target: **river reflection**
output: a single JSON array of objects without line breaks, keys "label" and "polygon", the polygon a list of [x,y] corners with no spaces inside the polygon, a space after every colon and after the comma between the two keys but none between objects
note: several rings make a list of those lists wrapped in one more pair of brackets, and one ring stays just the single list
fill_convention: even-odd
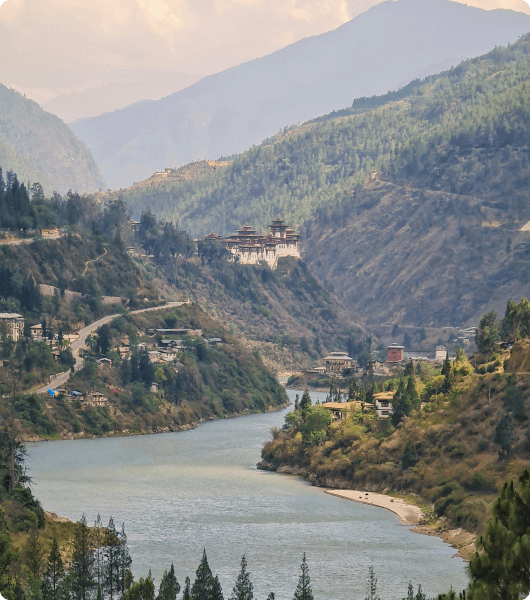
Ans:
[{"label": "river reflection", "polygon": [[[388,511],[329,496],[298,478],[259,471],[255,468],[263,442],[270,438],[270,428],[282,426],[285,411],[206,423],[194,431],[136,437],[50,442],[29,445],[29,466],[35,490],[45,509],[77,521],[83,512],[91,523],[100,512],[104,522],[112,515],[118,527],[125,521],[135,577],[144,576],[150,567],[157,585],[163,572],[173,561],[180,583],[188,575],[192,580],[205,546],[212,571],[219,574],[225,596],[230,597],[242,554],[246,554],[257,600],[264,600],[270,591],[274,591],[278,600],[291,599],[297,583],[302,553],[306,551],[314,594],[317,600],[363,600],[366,595],[367,568],[373,563],[379,582],[379,594],[383,600],[404,598],[409,581],[422,584],[424,591],[432,595],[453,588],[460,591],[467,583],[463,560],[452,557],[455,551],[438,539],[413,533]],[[296,392],[289,391],[292,401]]]}]

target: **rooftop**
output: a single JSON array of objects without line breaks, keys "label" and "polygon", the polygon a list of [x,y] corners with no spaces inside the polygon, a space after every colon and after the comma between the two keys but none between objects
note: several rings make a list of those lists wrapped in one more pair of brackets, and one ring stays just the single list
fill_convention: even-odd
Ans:
[{"label": "rooftop", "polygon": [[325,360],[354,360],[345,352],[331,352],[328,356],[323,359]]},{"label": "rooftop", "polygon": [[22,315],[21,315],[17,313],[0,313],[0,319],[6,319],[23,318]]}]

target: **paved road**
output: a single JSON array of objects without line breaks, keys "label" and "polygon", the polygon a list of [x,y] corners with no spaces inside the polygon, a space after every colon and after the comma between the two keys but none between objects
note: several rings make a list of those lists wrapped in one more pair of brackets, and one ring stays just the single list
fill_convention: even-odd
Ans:
[{"label": "paved road", "polygon": [[[80,367],[82,363],[82,359],[78,355],[79,349],[85,344],[86,338],[103,325],[112,321],[115,317],[120,316],[119,313],[104,317],[90,324],[79,331],[79,339],[73,342],[70,347],[76,362],[76,367]],[[38,389],[34,390],[34,393],[41,394],[46,393],[48,389],[54,389],[59,387],[69,379],[71,372],[67,371],[57,375],[50,383]],[[164,305],[131,311],[129,314],[136,314],[145,312],[171,308],[186,304],[186,302],[169,302]]]}]

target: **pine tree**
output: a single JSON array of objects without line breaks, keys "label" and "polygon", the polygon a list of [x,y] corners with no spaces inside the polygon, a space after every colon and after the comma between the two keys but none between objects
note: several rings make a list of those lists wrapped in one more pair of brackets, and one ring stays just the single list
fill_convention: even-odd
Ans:
[{"label": "pine tree", "polygon": [[201,562],[196,572],[196,578],[191,589],[191,600],[222,600],[223,597],[220,584],[217,577],[214,578],[208,564],[205,548]]},{"label": "pine tree", "polygon": [[244,554],[241,560],[241,569],[235,584],[230,600],[253,600],[253,586],[250,580],[250,576],[247,570],[247,562]]},{"label": "pine tree", "polygon": [[414,374],[411,374],[408,379],[407,386],[405,392],[412,407],[418,408],[420,404],[420,400],[416,388],[415,383],[415,379]]},{"label": "pine tree", "polygon": [[118,537],[112,516],[110,519],[104,534],[103,569],[103,587],[111,600],[116,596],[120,587],[120,541]]},{"label": "pine tree", "polygon": [[52,542],[51,550],[47,560],[46,568],[44,573],[42,589],[42,594],[43,600],[59,600],[60,596],[60,588],[64,578],[64,566],[56,539],[54,538]]},{"label": "pine tree", "polygon": [[300,405],[301,415],[302,421],[305,420],[306,415],[308,410],[311,406],[311,399],[307,389],[303,392],[302,399],[301,398]]},{"label": "pine tree", "polygon": [[357,384],[355,380],[352,380],[349,387],[348,396],[348,401],[350,401],[350,402],[355,400],[357,396]]},{"label": "pine tree", "polygon": [[310,585],[309,568],[306,561],[306,556],[304,551],[301,567],[301,573],[297,587],[294,594],[294,600],[313,600],[313,595],[312,590]]},{"label": "pine tree", "polygon": [[165,570],[160,584],[159,591],[157,596],[157,600],[175,600],[177,595],[180,591],[180,586],[177,579],[175,575],[174,566],[172,562],[169,572]]},{"label": "pine tree", "polygon": [[102,583],[102,566],[103,552],[102,547],[103,543],[102,534],[102,521],[99,513],[98,513],[94,524],[93,531],[94,556],[95,560],[96,579],[98,588],[100,588]]},{"label": "pine tree", "polygon": [[[123,594],[126,588],[126,581],[132,562],[127,543],[127,538],[124,527],[124,523],[122,523],[122,528],[119,537],[119,541],[120,545],[119,549],[118,568],[118,590]],[[178,588],[177,593],[181,590],[177,583]]]},{"label": "pine tree", "polygon": [[188,576],[185,579],[185,586],[184,588],[182,600],[191,600],[190,580]]},{"label": "pine tree", "polygon": [[95,581],[93,572],[94,566],[94,558],[89,527],[87,525],[86,518],[84,514],[77,525],[74,539],[72,559],[68,573],[72,595],[75,600],[88,600],[90,593],[95,588]]},{"label": "pine tree", "polygon": [[411,582],[409,582],[408,586],[407,595],[406,599],[403,600],[414,600],[414,590],[413,586]]},{"label": "pine tree", "polygon": [[509,414],[503,414],[495,429],[494,442],[499,445],[499,458],[501,459],[506,457],[511,453],[513,444],[519,440],[515,434],[515,426],[511,417]]},{"label": "pine tree", "polygon": [[478,539],[477,546],[480,551],[473,555],[469,567],[471,578],[469,589],[469,600],[500,600],[526,597],[530,591],[530,541],[527,534],[530,529],[530,472],[526,469],[519,478],[519,490],[515,487],[513,482],[504,485],[492,509],[493,517],[490,521],[484,534]]},{"label": "pine tree", "polygon": [[213,579],[211,600],[224,600],[224,599],[220,582],[218,576],[216,575],[214,579]]},{"label": "pine tree", "polygon": [[404,417],[409,415],[412,409],[412,405],[408,397],[404,388],[404,381],[402,378],[392,402],[392,413],[391,420],[393,426],[397,427]]}]

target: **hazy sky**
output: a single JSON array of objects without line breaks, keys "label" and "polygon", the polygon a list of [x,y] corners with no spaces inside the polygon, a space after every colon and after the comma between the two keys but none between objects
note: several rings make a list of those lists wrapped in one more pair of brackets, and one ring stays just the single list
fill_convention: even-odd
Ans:
[{"label": "hazy sky", "polygon": [[[123,89],[127,89],[132,101],[139,99],[134,95],[155,98],[173,91],[201,77],[270,53],[302,38],[333,29],[383,0],[6,0],[0,5],[0,82],[15,88],[43,104],[58,96],[82,92],[102,86],[105,94],[118,93]],[[525,0],[468,0],[464,3],[487,8],[510,8],[530,13],[530,9]]]}]

